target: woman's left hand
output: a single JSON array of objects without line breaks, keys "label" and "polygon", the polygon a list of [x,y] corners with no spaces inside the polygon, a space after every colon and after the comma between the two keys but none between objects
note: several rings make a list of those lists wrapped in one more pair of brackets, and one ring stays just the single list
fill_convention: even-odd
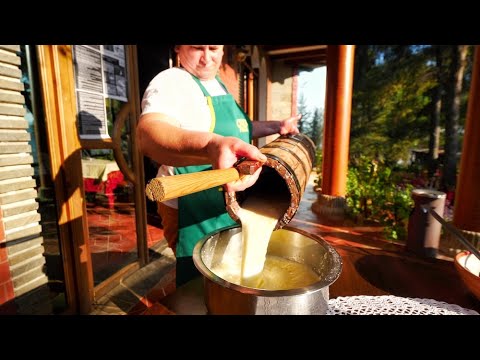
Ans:
[{"label": "woman's left hand", "polygon": [[279,134],[283,135],[287,135],[290,134],[294,135],[299,133],[298,124],[298,122],[302,117],[301,113],[281,121],[280,123],[280,127]]}]

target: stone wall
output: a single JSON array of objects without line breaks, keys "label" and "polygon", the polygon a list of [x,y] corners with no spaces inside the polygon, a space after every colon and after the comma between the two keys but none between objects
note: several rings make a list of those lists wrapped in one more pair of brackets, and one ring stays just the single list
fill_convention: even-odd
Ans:
[{"label": "stone wall", "polygon": [[39,314],[51,313],[47,280],[44,270],[45,259],[38,207],[36,185],[34,174],[32,151],[30,143],[31,137],[28,131],[29,124],[25,118],[26,111],[24,107],[25,100],[22,93],[24,86],[21,81],[22,71],[21,71],[20,45],[0,45],[0,313]]},{"label": "stone wall", "polygon": [[[270,86],[271,95],[269,103],[270,111],[270,120],[282,120],[291,116],[292,110],[293,73],[292,67],[285,65],[283,61],[272,61],[271,66],[272,66],[271,77],[271,88]],[[279,135],[275,134],[266,137],[265,144],[275,140]],[[260,143],[261,147],[264,143]]]},{"label": "stone wall", "polygon": [[286,65],[281,61],[274,61],[272,65],[271,104],[271,120],[281,120],[291,116],[292,104],[292,94],[293,72],[292,67]]}]

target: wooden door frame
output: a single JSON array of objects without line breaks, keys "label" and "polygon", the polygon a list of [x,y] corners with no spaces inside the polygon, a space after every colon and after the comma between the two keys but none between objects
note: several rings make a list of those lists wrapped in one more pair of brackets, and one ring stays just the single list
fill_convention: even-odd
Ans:
[{"label": "wooden door frame", "polygon": [[[77,114],[72,45],[38,45],[37,49],[39,66],[41,93],[45,111],[45,122],[47,133],[52,179],[54,183],[62,260],[65,277],[65,289],[69,312],[87,314],[91,313],[93,301],[111,288],[113,284],[148,262],[146,202],[144,188],[143,158],[137,148],[135,138],[136,126],[140,113],[136,46],[125,45],[129,90],[129,101],[126,109],[132,137],[132,158],[133,170],[130,177],[134,185],[135,210],[137,233],[138,258],[136,262],[119,271],[108,279],[94,287],[93,271],[88,240],[89,236],[86,206],[81,163],[81,151],[85,144],[80,140],[76,124]],[[115,147],[112,143],[104,145],[100,147]]]},{"label": "wooden door frame", "polygon": [[66,299],[70,309],[81,314],[86,314],[90,313],[93,300],[93,274],[88,241],[88,230],[81,169],[81,147],[76,126],[72,126],[76,121],[77,116],[72,53],[71,45],[42,45],[37,47],[41,88],[50,157],[51,172],[53,179],[55,193],[60,243],[65,280]]}]

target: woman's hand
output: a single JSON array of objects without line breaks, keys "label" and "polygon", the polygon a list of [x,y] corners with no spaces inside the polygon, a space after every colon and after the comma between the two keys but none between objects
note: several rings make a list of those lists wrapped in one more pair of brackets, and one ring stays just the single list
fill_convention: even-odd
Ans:
[{"label": "woman's hand", "polygon": [[301,113],[291,117],[283,120],[280,123],[280,125],[279,134],[284,135],[290,134],[294,135],[299,133],[298,124],[298,122],[302,117]]},{"label": "woman's hand", "polygon": [[[235,137],[225,137],[218,135],[214,135],[207,146],[207,151],[214,169],[219,169],[230,168],[234,166],[238,160],[245,158],[248,160],[258,161],[263,164],[267,161],[267,157],[255,146],[247,143]],[[239,180],[224,185],[227,192],[231,192],[242,191],[251,186],[258,180],[262,167],[258,168],[253,175],[241,175]]]}]

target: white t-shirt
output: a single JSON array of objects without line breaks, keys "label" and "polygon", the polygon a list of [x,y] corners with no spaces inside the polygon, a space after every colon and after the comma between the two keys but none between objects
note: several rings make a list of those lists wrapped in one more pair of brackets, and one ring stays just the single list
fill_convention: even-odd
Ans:
[{"label": "white t-shirt", "polygon": [[[141,103],[142,109],[142,114],[151,113],[162,113],[172,118],[171,124],[185,129],[199,131],[209,131],[211,126],[212,120],[209,106],[201,89],[189,73],[183,69],[179,68],[171,68],[161,72],[151,80],[145,92]],[[222,85],[215,79],[201,82],[204,87],[205,87],[211,96],[217,96],[227,94]],[[157,176],[167,176],[174,175],[174,168],[171,166],[160,165]],[[178,203],[177,199],[172,199],[163,202],[164,204],[174,208],[178,208]]]}]

